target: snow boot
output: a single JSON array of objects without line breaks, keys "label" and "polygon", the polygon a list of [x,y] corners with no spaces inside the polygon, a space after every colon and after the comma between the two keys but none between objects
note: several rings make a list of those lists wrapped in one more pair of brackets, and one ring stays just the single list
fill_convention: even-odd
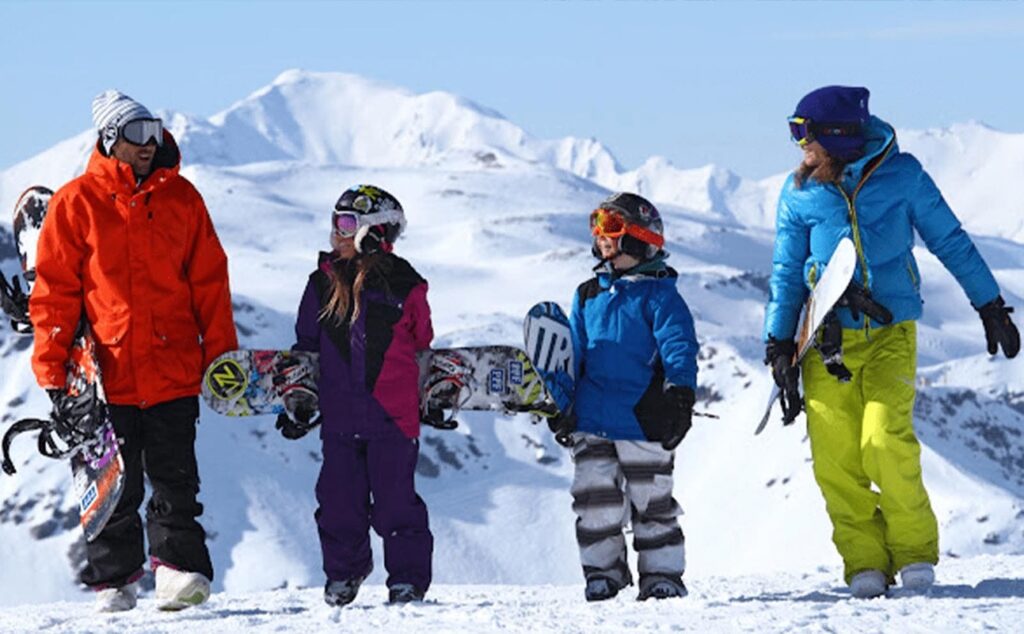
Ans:
[{"label": "snow boot", "polygon": [[905,590],[922,593],[930,589],[934,583],[935,577],[933,564],[926,562],[919,562],[906,565],[899,572],[901,580],[902,586]]},{"label": "snow boot", "polygon": [[863,599],[874,598],[884,595],[888,588],[886,576],[880,570],[870,569],[858,573],[852,577],[849,586],[852,597]]},{"label": "snow boot", "polygon": [[390,587],[389,592],[389,603],[394,604],[401,604],[415,602],[422,602],[424,598],[425,593],[411,584],[403,583],[399,583]]},{"label": "snow boot", "polygon": [[607,577],[601,576],[596,576],[587,579],[585,590],[585,599],[589,602],[602,601],[614,598],[618,593],[621,588],[612,580]]},{"label": "snow boot", "polygon": [[135,608],[137,601],[137,583],[130,583],[123,586],[117,587],[109,587],[98,590],[96,594],[96,611],[105,613],[127,611]]},{"label": "snow boot", "polygon": [[346,580],[338,581],[328,581],[325,586],[324,593],[324,600],[327,605],[334,607],[342,607],[352,602],[356,598],[359,588],[366,577],[365,575]]},{"label": "snow boot", "polygon": [[682,580],[680,575],[648,574],[640,577],[637,601],[645,601],[651,598],[657,599],[680,598],[687,596],[688,592]]},{"label": "snow boot", "polygon": [[204,603],[210,596],[210,580],[200,573],[178,570],[166,565],[157,565],[155,572],[155,594],[158,604],[158,609],[165,611],[176,611]]}]

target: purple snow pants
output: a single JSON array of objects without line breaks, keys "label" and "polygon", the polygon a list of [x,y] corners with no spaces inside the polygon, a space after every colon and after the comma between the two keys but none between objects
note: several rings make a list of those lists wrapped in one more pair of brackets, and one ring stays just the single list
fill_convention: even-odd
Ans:
[{"label": "purple snow pants", "polygon": [[414,489],[414,477],[420,442],[398,434],[381,437],[364,437],[351,435],[325,434],[323,438],[323,462],[316,488],[316,495],[319,507],[315,514],[319,531],[325,572],[329,580],[345,580],[366,575],[373,569],[369,530],[371,526],[383,540],[385,567],[388,573],[387,586],[408,582],[425,593],[430,584],[433,538],[429,529],[426,505]]}]

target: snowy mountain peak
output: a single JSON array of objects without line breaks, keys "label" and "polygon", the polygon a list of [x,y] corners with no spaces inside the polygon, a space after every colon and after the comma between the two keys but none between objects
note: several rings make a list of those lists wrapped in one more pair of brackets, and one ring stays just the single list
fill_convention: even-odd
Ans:
[{"label": "snowy mountain peak", "polygon": [[[246,98],[210,118],[217,146],[231,148],[230,152],[203,153],[192,160],[215,164],[239,164],[265,160],[296,160],[317,164],[338,164],[377,167],[401,167],[459,161],[488,151],[507,156],[521,156],[528,135],[497,112],[450,93],[436,91],[420,94],[352,74],[289,70]],[[201,137],[182,139],[183,143],[199,142]]]}]

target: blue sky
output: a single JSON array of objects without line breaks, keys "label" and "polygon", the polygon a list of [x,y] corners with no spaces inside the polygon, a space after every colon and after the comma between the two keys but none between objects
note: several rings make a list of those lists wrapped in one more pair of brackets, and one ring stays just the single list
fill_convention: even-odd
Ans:
[{"label": "blue sky", "polygon": [[786,171],[799,156],[788,141],[785,119],[804,92],[825,84],[866,85],[872,90],[871,111],[901,128],[939,127],[974,119],[1008,132],[1024,132],[1024,84],[1019,78],[1024,51],[1024,3],[741,2],[701,3],[637,2],[176,2],[0,2],[0,132],[0,170],[91,126],[90,99],[104,88],[116,87],[150,106],[209,116],[267,84],[285,68],[352,72],[421,92],[444,89],[495,109],[534,135],[549,138],[569,135],[599,138],[630,169],[652,154],[664,155],[683,168],[714,162],[752,178]]}]

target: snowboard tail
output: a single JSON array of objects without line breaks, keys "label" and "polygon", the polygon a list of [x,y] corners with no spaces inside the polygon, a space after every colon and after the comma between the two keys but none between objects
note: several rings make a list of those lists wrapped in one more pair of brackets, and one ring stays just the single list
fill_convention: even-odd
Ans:
[{"label": "snowboard tail", "polygon": [[313,352],[282,350],[236,350],[223,353],[212,362],[204,374],[201,392],[204,399],[214,411],[230,416],[247,416],[271,414],[292,413],[300,409],[317,410],[317,384],[319,377],[319,354]]},{"label": "snowboard tail", "polygon": [[569,320],[558,304],[554,302],[540,302],[529,310],[524,321],[524,341],[531,359],[560,413],[570,415],[573,409],[575,372],[575,362]]}]

